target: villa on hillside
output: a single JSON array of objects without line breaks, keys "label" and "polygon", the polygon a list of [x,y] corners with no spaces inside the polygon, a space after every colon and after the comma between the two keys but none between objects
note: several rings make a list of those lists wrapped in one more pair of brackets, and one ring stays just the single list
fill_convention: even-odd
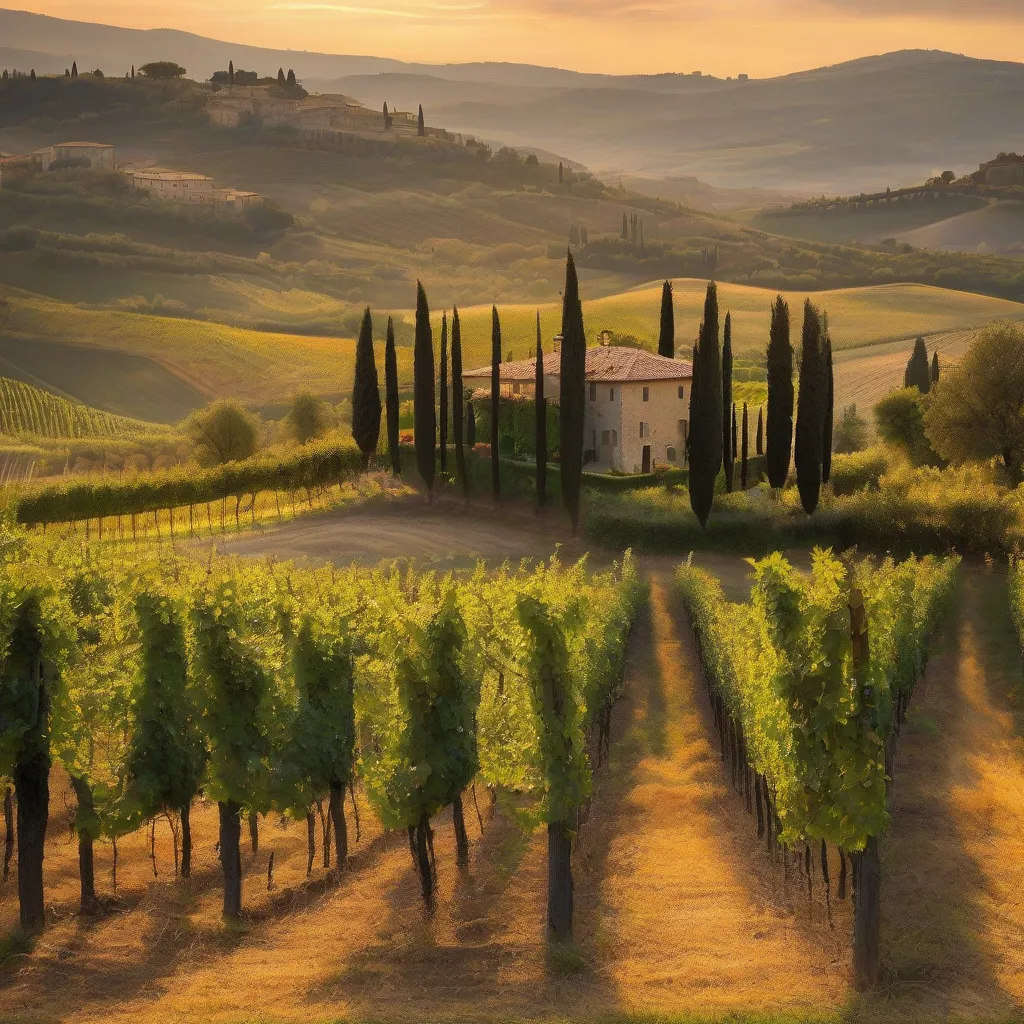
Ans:
[{"label": "villa on hillside", "polygon": [[155,167],[142,168],[126,168],[123,173],[129,185],[134,189],[145,191],[155,198],[176,202],[203,205],[222,211],[240,211],[250,207],[262,205],[263,197],[258,193],[227,188],[217,189],[211,177],[198,173]]},{"label": "villa on hillside", "polygon": [[[634,473],[649,472],[658,465],[684,466],[688,429],[688,408],[693,372],[690,362],[662,357],[641,349],[603,345],[587,349],[586,359],[585,449],[592,453],[590,468]],[[502,395],[532,397],[535,385],[536,359],[501,363],[499,370]],[[556,403],[559,390],[560,353],[557,349],[560,338],[556,340],[556,351],[543,355],[544,394]],[[490,366],[463,372],[466,385],[489,388]]]}]

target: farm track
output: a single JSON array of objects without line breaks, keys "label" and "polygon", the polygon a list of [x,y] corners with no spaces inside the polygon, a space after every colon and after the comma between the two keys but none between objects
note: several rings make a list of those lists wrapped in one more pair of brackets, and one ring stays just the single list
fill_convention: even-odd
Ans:
[{"label": "farm track", "polygon": [[[473,858],[465,874],[456,873],[450,815],[434,822],[441,892],[434,918],[424,918],[405,837],[384,835],[361,799],[362,841],[353,848],[352,870],[332,885],[319,865],[306,881],[303,825],[265,819],[260,853],[244,852],[246,924],[228,933],[219,924],[219,871],[215,858],[216,808],[194,811],[197,872],[189,884],[169,880],[171,850],[165,822],[156,833],[160,879],[153,880],[146,835],[122,840],[118,912],[87,923],[73,915],[77,891],[75,848],[67,833],[64,790],[56,773],[47,872],[56,921],[32,954],[0,969],[0,1020],[11,1021],[264,1021],[593,1018],[622,1012],[784,1013],[789,1017],[840,1015],[845,1021],[1017,1018],[1024,1006],[1024,895],[1019,840],[1024,831],[1024,754],[1020,737],[1019,658],[1007,618],[1005,577],[979,566],[966,566],[959,608],[913,702],[896,759],[892,828],[884,844],[884,997],[864,1003],[848,998],[849,903],[832,903],[835,929],[829,927],[816,873],[814,903],[807,903],[806,880],[771,863],[720,761],[689,626],[671,598],[671,559],[644,559],[653,597],[631,640],[625,695],[614,714],[611,759],[596,774],[593,807],[580,835],[576,858],[579,972],[568,977],[545,957],[543,938],[546,842],[542,830],[526,836],[478,790],[482,829],[470,796],[466,804]],[[394,546],[417,541],[420,559],[445,569],[469,551],[490,561],[547,555],[558,537],[502,519],[425,514],[312,520],[232,543],[233,549],[348,562],[386,557]],[[699,560],[722,577],[731,598],[742,599],[748,566],[739,558],[711,555]],[[0,935],[12,925],[16,905],[11,883],[0,888]],[[98,884],[109,895],[110,847],[98,850]],[[266,891],[268,850],[276,851],[275,889]]]}]

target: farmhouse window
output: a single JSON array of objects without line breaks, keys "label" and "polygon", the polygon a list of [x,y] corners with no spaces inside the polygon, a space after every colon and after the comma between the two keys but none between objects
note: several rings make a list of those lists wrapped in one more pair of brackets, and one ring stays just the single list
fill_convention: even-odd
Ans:
[{"label": "farmhouse window", "polygon": [[609,400],[614,402],[615,398],[615,391],[614,387],[609,389]]},{"label": "farmhouse window", "polygon": [[597,386],[595,383],[591,383],[589,387],[589,401],[595,401],[597,397]]},{"label": "farmhouse window", "polygon": [[678,396],[679,400],[683,400],[685,393],[685,389],[683,385],[678,385]]},{"label": "farmhouse window", "polygon": [[640,438],[645,439],[650,437],[650,427],[649,423],[641,421],[640,424]]},{"label": "farmhouse window", "polygon": [[650,398],[650,390],[649,386],[644,386],[642,390],[642,399],[644,402],[648,402]]},{"label": "farmhouse window", "polygon": [[602,445],[606,446],[610,444],[610,430],[602,430]]},{"label": "farmhouse window", "polygon": [[666,452],[667,460],[672,463],[676,462],[676,449],[671,446],[667,446]]}]

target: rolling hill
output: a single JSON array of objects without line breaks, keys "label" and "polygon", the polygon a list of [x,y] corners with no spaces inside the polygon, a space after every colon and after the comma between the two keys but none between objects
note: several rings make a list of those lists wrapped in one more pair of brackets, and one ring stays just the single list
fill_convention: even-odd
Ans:
[{"label": "rolling hill", "polygon": [[280,66],[293,67],[311,90],[347,93],[372,106],[426,104],[433,123],[514,145],[538,146],[578,160],[597,170],[616,169],[647,174],[697,175],[715,185],[775,187],[801,191],[845,192],[919,181],[940,169],[970,170],[996,151],[1019,148],[1024,134],[1024,109],[1018,100],[1024,87],[1024,64],[977,59],[936,51],[900,51],[771,79],[739,81],[687,74],[611,76],[513,64],[472,63],[453,65],[410,64],[383,57],[335,55],[260,49],[169,30],[131,30],[0,10],[0,37],[8,49],[55,55],[51,66],[59,72],[71,55],[83,67],[97,66],[117,74],[152,59],[175,59],[201,80],[234,60],[235,65],[272,73]]}]

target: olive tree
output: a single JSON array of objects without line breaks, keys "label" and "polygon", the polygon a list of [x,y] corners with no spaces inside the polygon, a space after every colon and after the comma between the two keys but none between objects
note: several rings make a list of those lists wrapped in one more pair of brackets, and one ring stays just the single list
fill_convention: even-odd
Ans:
[{"label": "olive tree", "polygon": [[219,399],[203,409],[192,414],[185,422],[185,429],[192,441],[196,457],[203,465],[214,465],[243,460],[255,454],[259,447],[261,429],[259,419],[237,401],[226,399]]}]

